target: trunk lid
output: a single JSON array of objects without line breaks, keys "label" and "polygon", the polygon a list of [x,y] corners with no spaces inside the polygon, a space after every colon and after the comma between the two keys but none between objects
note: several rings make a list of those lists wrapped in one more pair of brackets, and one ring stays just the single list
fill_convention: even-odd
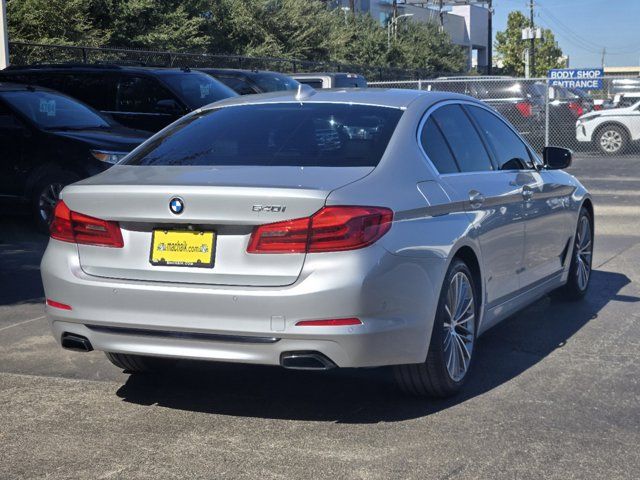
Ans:
[{"label": "trunk lid", "polygon": [[[298,278],[304,262],[305,254],[248,254],[246,250],[253,228],[257,225],[310,216],[322,207],[331,191],[366,176],[374,167],[287,167],[237,166],[151,167],[125,165],[114,167],[103,173],[68,187],[63,191],[62,198],[71,210],[98,218],[120,222],[124,242],[123,249],[84,245],[78,247],[81,269],[89,275],[116,279],[218,285],[256,286],[280,286],[292,284]],[[157,230],[177,230],[214,231],[216,235],[214,246],[214,264],[212,268],[152,265],[150,261],[153,232]],[[184,209],[178,216],[170,211],[169,202],[176,197],[183,201]]]}]

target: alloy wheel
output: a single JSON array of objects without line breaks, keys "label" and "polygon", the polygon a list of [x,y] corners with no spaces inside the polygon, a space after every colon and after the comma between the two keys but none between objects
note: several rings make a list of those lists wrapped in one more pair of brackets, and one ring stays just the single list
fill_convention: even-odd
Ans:
[{"label": "alloy wheel", "polygon": [[445,306],[444,337],[444,355],[448,373],[452,380],[457,382],[463,379],[467,372],[470,364],[475,338],[475,317],[474,294],[470,280],[464,272],[457,272],[451,280],[447,294]]},{"label": "alloy wheel", "polygon": [[591,271],[592,249],[592,241],[591,226],[588,217],[581,216],[577,232],[575,247],[576,253],[575,257],[576,265],[576,273],[578,286],[581,290],[585,290],[588,284],[589,278]]},{"label": "alloy wheel", "polygon": [[55,206],[59,199],[60,193],[64,186],[62,183],[53,183],[45,186],[40,193],[38,200],[38,213],[42,221],[50,225],[52,219]]},{"label": "alloy wheel", "polygon": [[603,150],[609,153],[614,153],[620,150],[623,144],[623,138],[620,132],[613,130],[607,130],[602,133],[600,140],[600,144]]}]

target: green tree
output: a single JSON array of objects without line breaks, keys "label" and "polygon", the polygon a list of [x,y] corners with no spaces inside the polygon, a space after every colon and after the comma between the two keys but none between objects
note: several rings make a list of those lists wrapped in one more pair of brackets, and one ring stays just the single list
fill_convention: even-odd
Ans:
[{"label": "green tree", "polygon": [[98,1],[76,0],[8,0],[7,5],[8,26],[10,39],[14,41],[23,41],[48,44],[83,45],[103,45],[108,38],[108,32],[96,26],[94,15],[102,2]]},{"label": "green tree", "polygon": [[174,0],[112,0],[110,10],[112,22],[109,27],[110,35],[108,44],[112,46],[123,46],[141,48],[201,52],[207,43],[207,39],[202,31],[205,19],[200,9],[205,6],[205,2]]},{"label": "green tree", "polygon": [[[531,27],[531,21],[520,11],[513,11],[508,14],[507,26],[505,30],[497,33],[494,46],[498,57],[503,63],[504,73],[512,75],[521,76],[525,75],[524,51],[530,44],[530,40],[522,40],[522,29]],[[531,76],[546,76],[549,69],[565,67],[565,63],[562,57],[562,50],[558,45],[551,30],[542,28],[543,40],[535,39],[535,70]]]}]

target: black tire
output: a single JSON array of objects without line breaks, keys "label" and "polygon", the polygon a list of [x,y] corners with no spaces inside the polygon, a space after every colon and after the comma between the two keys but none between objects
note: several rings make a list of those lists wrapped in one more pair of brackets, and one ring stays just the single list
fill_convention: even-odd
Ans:
[{"label": "black tire", "polygon": [[32,190],[31,201],[32,214],[36,227],[41,233],[49,233],[49,226],[52,219],[53,209],[58,199],[60,191],[67,185],[75,182],[79,180],[77,176],[69,172],[52,172],[44,176],[36,182]]},{"label": "black tire", "polygon": [[447,362],[445,356],[445,322],[449,317],[445,308],[447,297],[452,280],[457,273],[461,272],[468,278],[473,298],[473,317],[470,321],[473,325],[473,346],[475,346],[479,303],[478,290],[475,284],[473,275],[467,265],[461,260],[456,258],[452,262],[445,277],[439,300],[428,352],[425,362],[418,364],[399,365],[394,367],[396,381],[403,392],[414,396],[435,397],[444,398],[455,394],[460,391],[466,380],[473,361],[473,347],[471,351],[468,367],[463,377],[459,379],[452,378],[447,367]]},{"label": "black tire", "polygon": [[624,153],[627,149],[630,143],[629,135],[625,128],[617,125],[609,124],[601,127],[595,132],[594,142],[597,149],[604,154],[609,155],[615,155]]},{"label": "black tire", "polygon": [[[567,300],[578,300],[584,297],[588,289],[591,277],[594,235],[593,236],[594,228],[593,220],[590,213],[587,208],[582,207],[578,219],[575,236],[574,235],[571,263],[567,282],[564,287],[560,290],[561,298]],[[583,243],[583,239],[580,234],[581,227],[586,220],[589,230],[590,243],[588,256],[584,256],[584,249],[582,256],[580,253],[581,248],[579,243]],[[580,268],[580,259],[583,263],[588,257],[588,267],[586,283],[580,280],[579,272]]]},{"label": "black tire", "polygon": [[175,363],[173,360],[169,359],[128,354],[105,352],[106,356],[111,363],[117,367],[130,373],[150,373],[162,371],[169,368]]}]

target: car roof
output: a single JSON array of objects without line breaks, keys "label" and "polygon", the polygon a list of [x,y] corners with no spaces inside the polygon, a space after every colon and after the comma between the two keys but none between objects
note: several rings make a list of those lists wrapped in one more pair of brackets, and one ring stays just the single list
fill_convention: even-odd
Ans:
[{"label": "car roof", "polygon": [[38,86],[33,86],[25,84],[14,83],[8,82],[0,82],[0,92],[21,91],[48,91],[58,93],[53,90],[46,88]]},{"label": "car roof", "polygon": [[148,66],[133,66],[113,64],[78,64],[72,63],[66,64],[46,64],[30,65],[10,66],[3,72],[22,72],[26,71],[30,72],[45,71],[68,72],[79,71],[83,72],[90,71],[97,71],[101,72],[110,71],[117,71],[133,73],[150,74],[163,74],[180,72],[187,73],[193,71],[189,68],[166,67]]},{"label": "car roof", "polygon": [[304,78],[325,76],[338,77],[344,76],[352,78],[359,77],[364,78],[362,75],[354,73],[344,72],[307,72],[303,73],[293,73],[287,74],[295,78]]},{"label": "car roof", "polygon": [[260,70],[242,69],[220,68],[196,68],[196,70],[201,71],[207,73],[221,73],[219,74],[227,73],[234,73],[247,75],[260,74],[270,74],[288,76],[288,75],[278,72],[271,71],[267,70]]},{"label": "car roof", "polygon": [[471,99],[473,98],[449,92],[434,92],[406,89],[374,88],[350,88],[322,89],[316,90],[309,87],[302,91],[302,95],[298,97],[298,90],[278,91],[255,95],[234,97],[222,100],[202,108],[204,109],[231,106],[260,104],[301,102],[310,103],[336,103],[370,105],[404,109],[419,98],[430,99],[432,103],[448,99]]}]

